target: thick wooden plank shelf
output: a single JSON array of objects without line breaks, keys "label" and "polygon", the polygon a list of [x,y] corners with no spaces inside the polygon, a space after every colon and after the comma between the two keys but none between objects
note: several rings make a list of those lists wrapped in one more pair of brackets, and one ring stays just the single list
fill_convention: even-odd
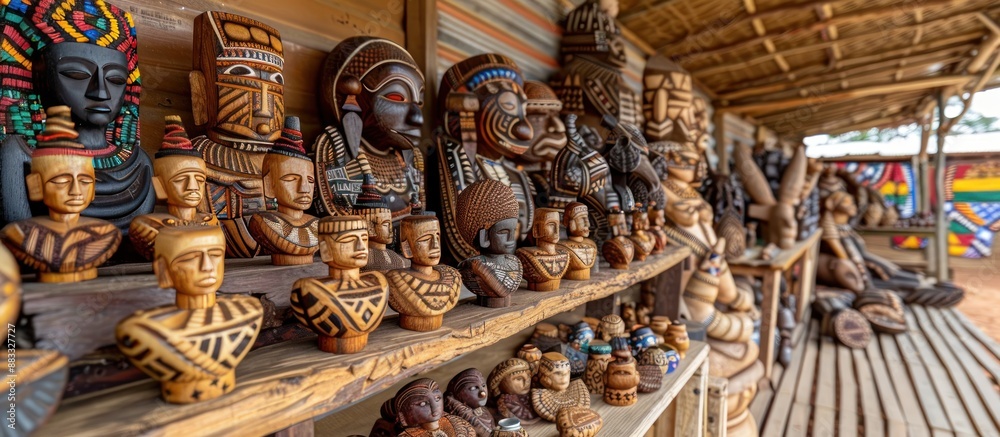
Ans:
[{"label": "thick wooden plank shelf", "polygon": [[795,265],[801,264],[801,271],[793,284],[791,274],[787,278],[790,288],[796,296],[795,320],[801,325],[803,321],[808,320],[808,314],[815,286],[816,268],[821,231],[816,231],[806,239],[799,241],[789,249],[782,250],[774,257],[768,260],[760,259],[760,247],[749,248],[741,258],[727,260],[733,274],[754,276],[762,279],[762,287],[763,299],[761,307],[762,321],[760,334],[761,342],[760,359],[765,367],[765,379],[770,378],[775,360],[775,339],[780,290],[781,277],[788,274]]},{"label": "thick wooden plank shelf", "polygon": [[691,254],[688,248],[670,247],[665,253],[631,265],[630,271],[618,271],[604,268],[589,281],[564,281],[562,289],[552,292],[533,292],[521,289],[512,296],[512,306],[501,309],[488,309],[469,303],[461,304],[447,314],[442,329],[422,333],[403,330],[390,320],[371,333],[366,350],[354,355],[331,355],[318,350],[313,338],[292,341],[253,350],[237,370],[237,388],[227,396],[192,405],[170,405],[159,399],[159,388],[150,380],[75,398],[65,402],[41,432],[50,436],[71,435],[75,436],[134,435],[146,434],[169,435],[261,435],[277,431],[318,416],[466,353],[491,345],[547,318],[597,299],[604,298],[680,265]]},{"label": "thick wooden plank shelf", "polygon": [[[591,408],[600,414],[604,422],[600,435],[621,437],[630,436],[643,437],[689,382],[699,377],[698,372],[707,361],[709,347],[703,342],[692,341],[688,354],[675,371],[665,376],[661,390],[653,393],[640,393],[636,404],[628,407],[619,407],[605,404],[600,395],[591,395]],[[338,437],[348,435],[368,435],[372,425],[379,416],[379,408],[384,401],[392,397],[399,388],[413,378],[401,382],[381,394],[353,405],[317,422],[316,437]],[[515,342],[505,342],[505,346],[484,349],[448,363],[420,376],[435,379],[443,390],[452,376],[467,368],[475,367],[487,375],[498,362],[513,355]],[[555,424],[543,421],[523,427],[531,437],[558,437]]]}]

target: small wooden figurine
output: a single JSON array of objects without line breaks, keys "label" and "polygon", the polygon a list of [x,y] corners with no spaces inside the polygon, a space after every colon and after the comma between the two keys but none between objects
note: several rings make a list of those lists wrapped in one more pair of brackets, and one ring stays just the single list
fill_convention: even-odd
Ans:
[{"label": "small wooden figurine", "polygon": [[395,269],[405,269],[410,267],[411,261],[390,249],[386,249],[388,245],[392,244],[394,231],[391,211],[384,201],[383,196],[377,191],[374,177],[366,173],[361,189],[361,193],[354,202],[354,213],[365,218],[368,224],[369,250],[369,258],[368,265],[362,268],[362,272],[373,271],[384,272]]},{"label": "small wooden figurine", "polygon": [[553,291],[559,288],[562,278],[569,266],[569,251],[561,248],[556,245],[559,241],[559,210],[551,208],[538,208],[535,213],[532,230],[532,234],[538,246],[517,249],[516,254],[522,265],[524,276],[528,284],[529,289],[535,291]]},{"label": "small wooden figurine", "polygon": [[11,223],[0,229],[0,240],[22,264],[39,272],[39,282],[76,282],[97,278],[97,267],[112,257],[123,237],[113,223],[80,215],[95,198],[95,173],[92,156],[77,140],[78,136],[70,116],[71,109],[67,105],[49,108],[44,132],[38,136],[39,143],[32,156],[31,173],[25,177],[30,200],[43,202],[49,211],[47,217],[41,216]]},{"label": "small wooden figurine", "polygon": [[621,317],[612,313],[611,315],[607,315],[601,318],[598,334],[603,341],[610,342],[612,338],[617,337],[625,336],[625,324]]},{"label": "small wooden figurine", "polygon": [[539,417],[533,409],[531,395],[532,376],[530,367],[526,361],[518,358],[510,358],[498,364],[492,371],[487,379],[491,400],[501,417],[515,417],[525,424],[531,424],[539,421]]},{"label": "small wooden figurine", "polygon": [[649,326],[656,335],[663,337],[670,325],[670,318],[663,316],[650,316]]},{"label": "small wooden figurine", "polygon": [[649,224],[647,213],[642,209],[641,205],[637,205],[637,208],[631,212],[632,222],[632,229],[629,238],[633,243],[634,251],[634,260],[639,261],[644,261],[648,255],[652,254],[656,244],[655,238],[647,232]]},{"label": "small wooden figurine", "polygon": [[665,224],[665,215],[663,207],[658,205],[656,201],[650,202],[647,214],[648,214],[649,226],[648,233],[652,235],[655,240],[654,250],[650,254],[658,254],[664,251],[668,241],[668,238],[663,228]]},{"label": "small wooden figurine", "polygon": [[495,422],[493,416],[486,407],[488,396],[486,379],[478,369],[470,368],[461,372],[450,380],[445,393],[445,403],[444,408],[447,413],[461,418],[471,424],[475,429],[478,437],[488,437],[495,427]]},{"label": "small wooden figurine", "polygon": [[457,211],[458,232],[466,243],[481,253],[461,261],[458,267],[467,288],[478,296],[477,304],[491,308],[502,308],[510,305],[510,296],[520,285],[523,273],[521,263],[514,254],[517,237],[517,219],[518,209],[513,190],[499,182],[491,180],[481,180],[470,185],[458,196]]},{"label": "small wooden figurine", "polygon": [[783,174],[777,200],[760,168],[755,164],[749,147],[737,144],[734,148],[734,159],[739,164],[734,167],[742,180],[746,191],[755,202],[748,207],[747,215],[767,222],[766,242],[777,244],[781,249],[789,249],[794,245],[798,234],[798,222],[795,216],[795,208],[799,202],[806,175],[807,163],[803,146],[796,149],[793,157]]},{"label": "small wooden figurine", "polygon": [[152,260],[154,243],[160,229],[166,226],[182,226],[195,225],[218,226],[218,221],[214,214],[199,212],[197,208],[202,204],[205,196],[206,166],[201,154],[193,148],[179,116],[172,115],[165,118],[164,137],[159,150],[155,155],[152,183],[157,199],[167,203],[167,213],[156,213],[141,215],[131,221],[128,235],[136,251],[147,259]]},{"label": "small wooden figurine", "polygon": [[359,272],[367,262],[368,249],[367,245],[368,233],[366,221],[358,216],[323,217],[317,226],[320,239],[319,248],[322,260],[329,266],[329,277],[303,278],[295,282],[290,297],[292,311],[298,321],[318,334],[319,349],[333,353],[357,353],[367,344],[368,334],[379,325],[387,307],[388,295],[388,282],[381,272]]},{"label": "small wooden figurine", "polygon": [[543,354],[539,348],[532,344],[525,344],[517,351],[517,357],[527,361],[530,367],[533,379],[537,374],[538,366]]},{"label": "small wooden figurine", "polygon": [[572,202],[564,208],[563,223],[567,231],[567,239],[559,241],[557,246],[569,252],[569,268],[562,278],[572,280],[590,280],[590,272],[597,259],[597,244],[592,240],[587,238],[590,233],[590,228],[587,205],[577,202]]},{"label": "small wooden figurine", "polygon": [[679,320],[675,320],[668,327],[664,335],[664,343],[671,346],[679,355],[682,360],[685,357],[686,353],[690,346],[690,341],[688,337],[686,325]]},{"label": "small wooden figurine", "polygon": [[[140,102],[142,83],[137,53],[139,42],[133,18],[126,10],[101,0],[77,0],[73,1],[3,1],[3,22],[2,93],[0,100],[0,137],[0,226],[16,221],[46,215],[46,205],[31,199],[23,181],[33,171],[32,150],[38,146],[37,138],[45,128],[43,108],[65,105],[70,107],[71,126],[79,135],[80,153],[91,158],[94,175],[92,200],[82,215],[112,223],[121,234],[127,232],[133,217],[153,212],[156,198],[150,179],[153,173],[151,159],[139,144]],[[86,252],[111,255],[115,250],[87,247]],[[25,421],[18,420],[18,430]]]},{"label": "small wooden figurine", "polygon": [[602,246],[602,254],[605,259],[611,266],[611,268],[621,270],[627,270],[630,262],[633,260],[635,248],[632,242],[628,237],[628,230],[626,220],[623,212],[614,208],[607,214],[608,224],[613,238],[606,240]]},{"label": "small wooden figurine", "polygon": [[161,288],[175,288],[176,304],[139,311],[119,322],[116,331],[117,346],[135,366],[161,383],[162,396],[167,402],[183,404],[209,400],[231,392],[235,386],[235,369],[249,351],[259,333],[263,319],[263,308],[259,300],[246,295],[233,295],[217,298],[216,292],[222,284],[224,272],[225,238],[221,228],[212,226],[179,226],[162,228],[155,242],[153,268]]},{"label": "small wooden figurine", "polygon": [[639,383],[637,387],[637,392],[642,393],[649,393],[657,391],[662,387],[662,382],[664,375],[659,366],[648,364],[638,364],[636,368],[639,375]]},{"label": "small wooden figurine", "polygon": [[319,240],[317,229],[318,219],[303,212],[311,206],[315,184],[312,162],[306,154],[303,144],[298,117],[287,116],[280,137],[266,154],[263,160],[263,192],[266,199],[276,199],[277,211],[258,212],[250,217],[249,230],[254,240],[270,253],[273,265],[290,265],[311,264],[318,248]]},{"label": "small wooden figurine", "polygon": [[609,342],[612,348],[612,355],[618,359],[622,359],[632,357],[631,347],[629,341],[629,337],[615,337]]},{"label": "small wooden figurine", "polygon": [[662,348],[657,347],[647,349],[641,353],[638,359],[638,365],[652,365],[657,366],[660,370],[661,375],[668,373],[670,363],[666,352]]},{"label": "small wooden figurine", "polygon": [[649,348],[653,348],[657,346],[657,341],[652,329],[647,326],[640,325],[633,328],[631,332],[630,343],[632,350],[633,356],[637,356],[645,350]]},{"label": "small wooden figurine", "polygon": [[548,351],[557,351],[567,358],[570,363],[570,375],[572,379],[580,378],[585,374],[588,355],[568,344],[564,343],[560,345],[558,349],[551,349]]},{"label": "small wooden figurine", "polygon": [[545,353],[540,363],[539,375],[539,381],[542,388],[531,389],[532,404],[536,413],[542,418],[551,422],[556,422],[558,412],[563,408],[576,406],[590,407],[590,398],[588,390],[584,382],[578,379],[571,380],[571,365],[569,360],[561,354],[556,352]]},{"label": "small wooden figurine", "polygon": [[595,333],[589,324],[582,321],[573,326],[573,330],[570,337],[571,345],[573,348],[578,350],[583,353],[589,353],[589,345],[595,337]]},{"label": "small wooden figurine", "polygon": [[[635,316],[637,324],[652,325],[653,312],[655,311],[656,295],[657,281],[653,279],[642,282],[640,286],[640,293],[639,300],[635,306]],[[656,331],[654,327],[654,334]]]},{"label": "small wooden figurine", "polygon": [[557,416],[556,424],[560,437],[595,437],[603,426],[603,420],[598,413],[586,407],[567,407],[560,410]]},{"label": "small wooden figurine", "polygon": [[637,387],[640,381],[640,377],[636,368],[636,361],[631,357],[621,358],[613,362],[609,363],[605,376],[604,382],[605,382],[604,402],[610,405],[621,406],[629,406],[634,404],[637,400]]},{"label": "small wooden figurine", "polygon": [[498,420],[497,426],[490,435],[490,437],[528,437],[527,431],[521,426],[521,421],[515,417],[509,417]]},{"label": "small wooden figurine", "polygon": [[398,391],[393,399],[392,409],[396,412],[396,425],[403,430],[398,437],[473,437],[477,435],[474,427],[464,420],[456,416],[444,414],[444,404],[441,391],[436,381],[426,378],[420,378],[406,385]]},{"label": "small wooden figurine", "polygon": [[587,362],[586,371],[583,379],[591,394],[604,394],[604,374],[609,363],[615,359],[611,354],[612,350],[611,345],[602,340],[595,340],[590,344],[589,355]]},{"label": "small wooden figurine", "polygon": [[457,304],[462,284],[461,276],[455,268],[445,265],[439,265],[442,252],[440,227],[437,217],[428,215],[411,215],[403,219],[400,226],[401,248],[405,257],[411,260],[410,268],[391,270],[385,274],[390,286],[389,306],[399,313],[399,325],[405,329],[417,331],[430,331],[440,328],[445,313]]}]

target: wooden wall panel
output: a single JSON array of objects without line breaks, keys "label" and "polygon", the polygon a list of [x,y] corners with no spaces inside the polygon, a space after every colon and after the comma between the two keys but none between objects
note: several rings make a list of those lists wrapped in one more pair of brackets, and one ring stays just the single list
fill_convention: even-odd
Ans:
[{"label": "wooden wall panel", "polygon": [[280,0],[270,1],[236,0],[225,1],[215,0],[111,0],[114,4],[130,12],[134,16],[139,42],[139,55],[143,84],[141,100],[141,144],[150,154],[158,150],[162,137],[164,115],[180,114],[191,136],[200,134],[204,131],[194,126],[187,78],[192,62],[192,28],[194,17],[206,10],[222,10],[252,17],[278,29],[282,36],[285,52],[285,101],[287,114],[300,116],[307,145],[320,131],[317,90],[322,63],[328,51],[344,38],[355,35],[371,35],[384,37],[404,45],[404,0]]}]

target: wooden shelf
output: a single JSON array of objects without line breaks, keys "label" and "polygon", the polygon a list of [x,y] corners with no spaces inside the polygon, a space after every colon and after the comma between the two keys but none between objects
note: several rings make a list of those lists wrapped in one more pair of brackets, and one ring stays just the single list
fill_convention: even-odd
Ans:
[{"label": "wooden shelf", "polygon": [[799,259],[802,257],[805,252],[814,247],[821,237],[822,233],[819,229],[804,240],[797,241],[795,245],[788,249],[780,250],[776,256],[769,260],[760,259],[760,253],[763,248],[759,246],[755,246],[747,249],[742,257],[734,259],[727,259],[727,262],[736,274],[737,268],[766,268],[774,270],[786,270]]},{"label": "wooden shelf", "polygon": [[522,289],[512,295],[512,307],[490,310],[465,301],[447,313],[441,329],[424,333],[402,330],[395,322],[387,321],[370,335],[368,346],[360,353],[352,355],[333,355],[318,350],[314,338],[290,341],[252,351],[237,370],[237,388],[227,396],[191,405],[169,405],[160,399],[157,383],[148,380],[66,400],[42,431],[47,436],[156,435],[265,435],[316,417],[386,388],[397,382],[462,355],[493,344],[554,315],[604,297],[661,274],[689,257],[690,249],[672,246],[663,254],[635,263],[626,272],[604,268],[589,281],[563,281],[563,288],[553,292],[533,292]]},{"label": "wooden shelf", "polygon": [[[689,351],[676,370],[664,377],[662,388],[655,393],[640,393],[636,404],[628,407],[619,407],[605,404],[600,395],[591,395],[591,409],[599,413],[605,422],[599,435],[622,437],[627,436],[643,437],[708,358],[709,347],[703,342],[692,341]],[[391,397],[404,385],[416,378],[410,378],[398,383],[380,395],[369,398],[343,409],[316,423],[316,437],[338,437],[350,435],[368,435],[375,420],[379,418],[379,409],[382,403]],[[486,375],[497,363],[514,355],[515,348],[528,338],[526,334],[522,341],[506,342],[501,346],[483,349],[448,363],[420,376],[435,379],[443,390],[452,376],[467,368],[477,368]],[[558,433],[555,424],[543,421],[524,427],[531,437],[557,437]]]}]

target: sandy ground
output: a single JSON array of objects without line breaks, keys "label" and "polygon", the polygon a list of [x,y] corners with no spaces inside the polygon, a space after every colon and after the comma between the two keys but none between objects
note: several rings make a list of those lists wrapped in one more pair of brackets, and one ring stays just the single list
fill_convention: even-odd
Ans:
[{"label": "sandy ground", "polygon": [[994,259],[981,260],[981,264],[975,267],[965,267],[953,266],[954,281],[966,289],[966,298],[956,307],[979,327],[984,332],[1000,343],[1000,265],[995,265]]}]

